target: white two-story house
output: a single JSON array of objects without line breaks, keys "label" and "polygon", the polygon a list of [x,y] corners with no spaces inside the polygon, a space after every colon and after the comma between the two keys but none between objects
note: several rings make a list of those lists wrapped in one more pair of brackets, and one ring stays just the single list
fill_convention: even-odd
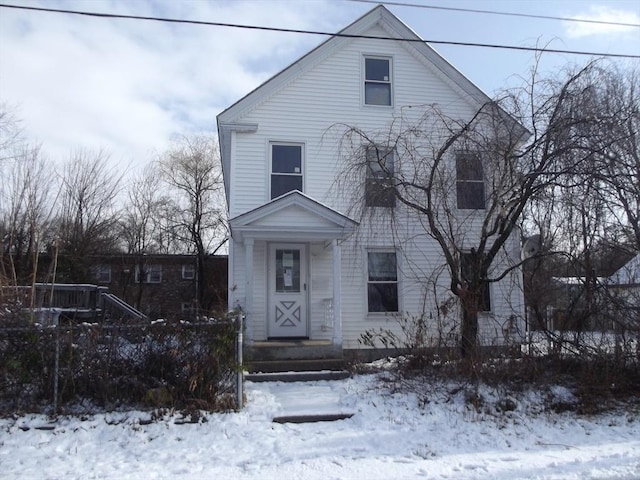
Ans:
[{"label": "white two-story house", "polygon": [[[489,98],[424,42],[389,41],[383,38],[420,40],[416,34],[383,6],[378,6],[340,32],[326,41],[222,112],[217,119],[231,235],[229,247],[229,307],[242,307],[246,320],[246,335],[249,345],[295,345],[321,356],[365,347],[359,340],[364,332],[384,328],[402,335],[399,318],[424,318],[435,335],[455,335],[458,316],[442,305],[456,303],[450,293],[442,253],[423,226],[405,220],[401,228],[392,228],[384,214],[376,221],[376,212],[390,208],[401,210],[402,206],[382,197],[372,203],[369,215],[356,214],[353,201],[367,201],[367,177],[377,175],[374,167],[359,180],[345,177],[345,128],[350,125],[373,135],[388,131],[401,109],[408,106],[437,105],[450,116],[469,117]],[[509,275],[502,281],[491,285],[480,320],[479,342],[499,346],[504,340],[505,322],[523,319],[522,290]],[[483,195],[482,177],[458,179],[473,190],[471,197]],[[519,239],[513,238],[514,255],[518,255]],[[389,162],[393,162],[393,152],[386,152]]]}]

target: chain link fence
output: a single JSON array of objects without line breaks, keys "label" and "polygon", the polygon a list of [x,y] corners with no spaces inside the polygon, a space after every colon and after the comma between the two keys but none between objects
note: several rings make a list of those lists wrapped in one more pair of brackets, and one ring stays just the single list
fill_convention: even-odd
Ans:
[{"label": "chain link fence", "polygon": [[28,323],[23,320],[8,322],[6,316],[0,327],[0,414],[21,412],[64,413],[78,414],[129,408],[169,408],[217,411],[242,408],[241,317],[237,315],[221,321],[187,322],[169,322],[163,321],[129,324],[79,323],[63,319],[40,323]]}]

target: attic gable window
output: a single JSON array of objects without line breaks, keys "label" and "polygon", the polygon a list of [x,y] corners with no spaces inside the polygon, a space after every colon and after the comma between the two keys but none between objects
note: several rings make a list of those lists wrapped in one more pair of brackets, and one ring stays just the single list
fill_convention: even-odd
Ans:
[{"label": "attic gable window", "polygon": [[366,153],[367,175],[365,189],[365,201],[367,206],[380,207],[395,207],[396,201],[395,194],[393,188],[394,158],[394,150],[386,147],[370,145],[366,149]]},{"label": "attic gable window", "polygon": [[380,57],[364,57],[364,101],[365,105],[392,106],[392,89],[391,74],[392,66],[390,58]]},{"label": "attic gable window", "polygon": [[270,162],[271,166],[270,183],[270,198],[273,199],[294,190],[303,191],[303,145],[299,144],[292,144],[272,143],[270,147],[270,153],[271,157]]},{"label": "attic gable window", "polygon": [[485,209],[485,185],[482,161],[479,155],[472,153],[459,153],[456,157],[456,173],[457,209],[466,209],[481,210]]}]

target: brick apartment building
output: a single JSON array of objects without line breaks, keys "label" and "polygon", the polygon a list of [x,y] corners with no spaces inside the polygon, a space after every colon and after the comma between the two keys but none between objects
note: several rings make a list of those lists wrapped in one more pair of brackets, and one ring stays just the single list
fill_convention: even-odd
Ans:
[{"label": "brick apartment building", "polygon": [[[163,318],[191,320],[198,314],[211,315],[225,311],[227,307],[227,255],[210,256],[206,258],[204,279],[198,278],[195,257],[191,255],[147,255],[143,256],[123,254],[91,257],[92,284],[108,287],[109,291],[153,319]],[[197,297],[198,283],[205,281],[205,293],[203,303],[198,306]]]}]

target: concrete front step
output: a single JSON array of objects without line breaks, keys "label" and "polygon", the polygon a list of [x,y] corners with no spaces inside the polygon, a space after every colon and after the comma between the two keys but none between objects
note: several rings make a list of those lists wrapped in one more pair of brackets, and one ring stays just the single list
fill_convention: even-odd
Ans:
[{"label": "concrete front step", "polygon": [[286,360],[250,361],[246,364],[245,369],[251,373],[256,373],[260,372],[264,373],[287,372],[298,372],[321,371],[329,370],[332,371],[340,371],[345,369],[345,361],[341,358],[323,358],[321,359],[308,359]]},{"label": "concrete front step", "polygon": [[353,417],[354,413],[336,413],[338,414],[298,415],[292,415],[275,417],[272,421],[275,423],[308,423],[323,422],[343,420]]},{"label": "concrete front step", "polygon": [[285,372],[255,373],[245,373],[244,378],[245,380],[253,382],[304,382],[326,380],[340,380],[350,377],[349,373],[345,371],[289,371]]}]

